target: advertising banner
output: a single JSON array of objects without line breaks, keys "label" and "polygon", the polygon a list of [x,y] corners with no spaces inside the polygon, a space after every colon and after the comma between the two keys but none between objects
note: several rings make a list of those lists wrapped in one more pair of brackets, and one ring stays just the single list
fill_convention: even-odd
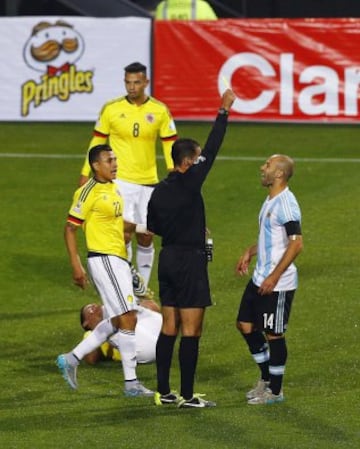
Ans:
[{"label": "advertising banner", "polygon": [[63,19],[52,17],[17,17],[0,19],[1,68],[0,75],[0,121],[95,121],[100,108],[106,101],[126,93],[124,87],[124,66],[139,60],[150,69],[152,19],[142,18],[108,18],[102,19],[79,17],[67,17]]},{"label": "advertising banner", "polygon": [[219,103],[219,96],[230,85],[238,97],[233,106],[231,120],[359,123],[360,73],[360,53],[357,46],[360,41],[360,19],[221,19],[216,21],[180,22],[159,21],[155,23],[154,54],[154,95],[169,105],[175,119],[192,120],[212,120]]}]

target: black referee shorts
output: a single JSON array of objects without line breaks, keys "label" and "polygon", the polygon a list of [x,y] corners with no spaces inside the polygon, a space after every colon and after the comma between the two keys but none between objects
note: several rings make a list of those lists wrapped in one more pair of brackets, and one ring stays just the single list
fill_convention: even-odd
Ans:
[{"label": "black referee shorts", "polygon": [[167,246],[161,249],[159,256],[158,274],[159,284],[159,293],[161,305],[179,308],[203,308],[211,305],[211,300],[207,267],[207,258],[204,250],[183,247]]}]

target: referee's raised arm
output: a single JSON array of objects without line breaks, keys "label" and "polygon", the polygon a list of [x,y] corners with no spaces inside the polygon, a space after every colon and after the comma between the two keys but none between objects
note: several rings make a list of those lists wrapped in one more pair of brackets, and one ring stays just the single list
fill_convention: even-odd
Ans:
[{"label": "referee's raised arm", "polygon": [[215,153],[214,156],[215,157],[222,143],[225,133],[228,120],[228,116],[232,105],[236,98],[234,92],[230,89],[226,89],[221,98],[221,101],[217,116],[212,129],[204,146],[203,153]]},{"label": "referee's raised arm", "polygon": [[234,93],[231,89],[227,89],[222,95],[219,109],[215,120],[206,142],[198,159],[198,164],[193,166],[193,170],[188,173],[188,179],[192,178],[190,182],[195,189],[200,188],[212,166],[215,159],[219,151],[225,136],[228,122],[228,116],[232,105],[236,97]]}]

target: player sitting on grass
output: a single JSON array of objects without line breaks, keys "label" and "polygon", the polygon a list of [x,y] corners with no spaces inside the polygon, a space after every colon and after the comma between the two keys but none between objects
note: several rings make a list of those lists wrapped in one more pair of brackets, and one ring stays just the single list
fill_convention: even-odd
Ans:
[{"label": "player sitting on grass", "polygon": [[[136,355],[137,363],[143,364],[148,363],[154,363],[156,354],[156,344],[162,323],[162,317],[159,311],[159,306],[153,301],[149,299],[141,300],[137,310],[137,323],[135,328],[136,350]],[[88,304],[82,307],[80,313],[80,324],[85,331],[84,338],[86,338],[92,331],[103,319],[107,317],[106,311],[102,305],[94,304]],[[121,355],[112,336],[98,348],[86,355],[83,359],[90,364],[95,364],[102,360],[108,360],[121,361]]]}]

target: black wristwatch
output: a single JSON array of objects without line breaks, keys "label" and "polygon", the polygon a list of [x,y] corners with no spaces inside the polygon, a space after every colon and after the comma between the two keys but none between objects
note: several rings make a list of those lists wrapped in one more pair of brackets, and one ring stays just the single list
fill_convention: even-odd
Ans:
[{"label": "black wristwatch", "polygon": [[220,108],[218,111],[218,114],[223,115],[228,115],[229,111],[224,108]]}]

